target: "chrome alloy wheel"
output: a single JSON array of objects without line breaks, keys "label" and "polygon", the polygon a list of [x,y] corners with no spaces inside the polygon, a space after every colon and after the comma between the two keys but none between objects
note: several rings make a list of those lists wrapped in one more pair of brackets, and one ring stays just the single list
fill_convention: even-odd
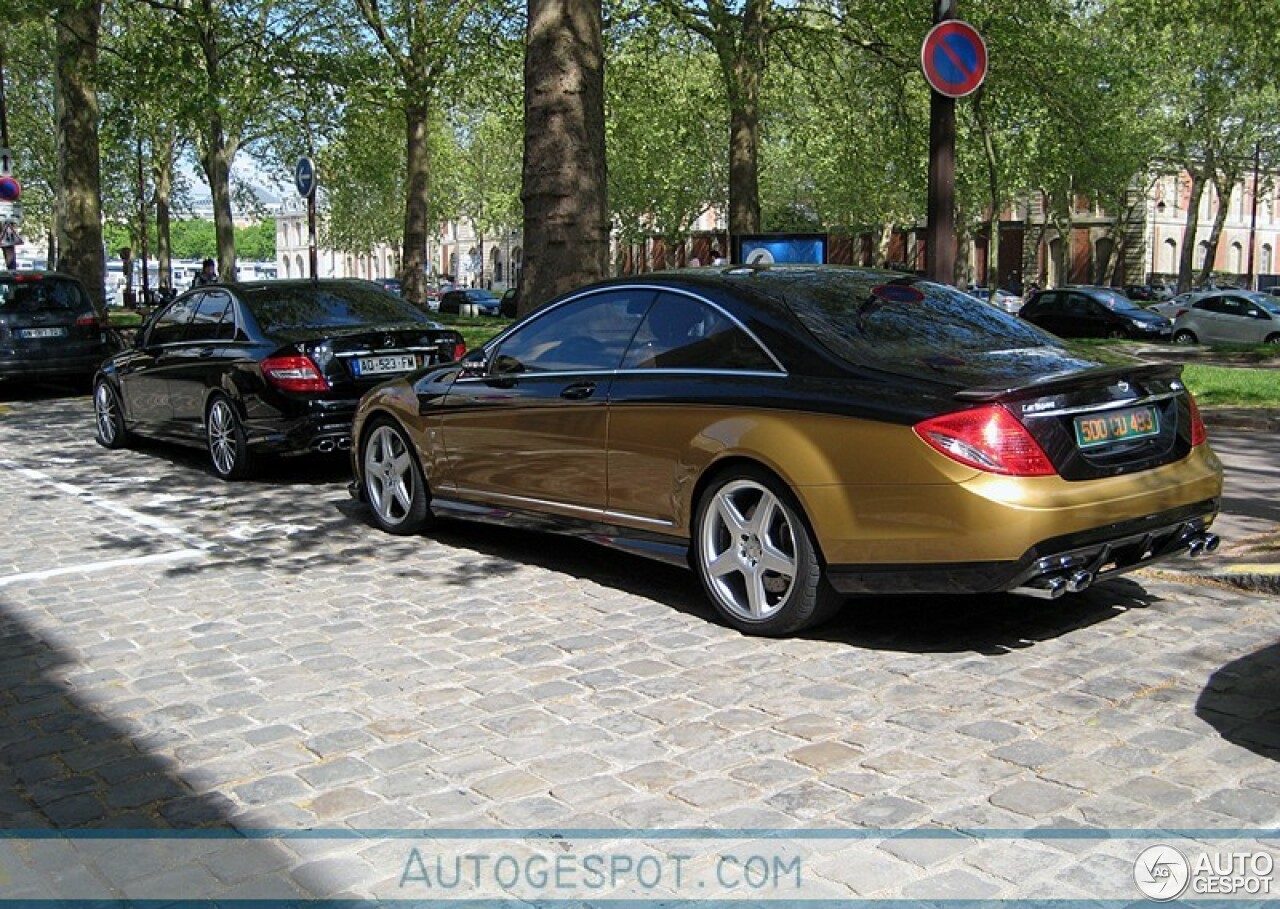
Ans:
[{"label": "chrome alloy wheel", "polygon": [[374,429],[364,447],[363,469],[368,502],[384,526],[392,527],[403,524],[413,514],[418,493],[418,477],[412,454],[401,434],[390,425],[382,424]]},{"label": "chrome alloy wheel", "polygon": [[786,606],[797,576],[797,561],[794,526],[799,519],[770,489],[750,479],[738,479],[720,488],[703,515],[698,554],[711,591],[727,611],[747,620],[758,621],[772,617]]},{"label": "chrome alloy wheel", "polygon": [[242,444],[238,429],[237,419],[228,400],[219,398],[212,403],[209,410],[207,432],[209,452],[216,472],[219,476],[228,477],[234,473],[242,456],[239,446]]},{"label": "chrome alloy wheel", "polygon": [[118,428],[121,417],[116,396],[108,384],[104,381],[100,381],[95,389],[94,402],[96,424],[99,439],[104,446],[111,447],[118,441]]}]

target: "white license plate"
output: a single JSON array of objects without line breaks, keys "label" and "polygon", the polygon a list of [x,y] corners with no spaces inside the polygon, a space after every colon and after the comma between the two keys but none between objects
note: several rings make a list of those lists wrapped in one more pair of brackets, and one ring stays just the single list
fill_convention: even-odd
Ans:
[{"label": "white license plate", "polygon": [[67,335],[67,329],[60,327],[55,328],[44,328],[22,329],[17,332],[19,337],[27,339],[63,337]]},{"label": "white license plate", "polygon": [[417,368],[418,364],[417,357],[412,354],[397,354],[380,356],[362,357],[355,360],[355,372],[357,376],[364,376],[408,372]]}]

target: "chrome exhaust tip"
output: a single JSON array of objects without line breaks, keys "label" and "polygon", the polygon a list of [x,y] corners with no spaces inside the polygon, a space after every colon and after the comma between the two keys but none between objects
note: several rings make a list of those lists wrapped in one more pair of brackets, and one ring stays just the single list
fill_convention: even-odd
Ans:
[{"label": "chrome exhaust tip", "polygon": [[1066,591],[1070,593],[1079,593],[1087,589],[1093,582],[1094,578],[1092,574],[1087,571],[1080,570],[1073,573],[1065,583]]},{"label": "chrome exhaust tip", "polygon": [[337,440],[336,445],[337,450],[342,451],[349,451],[351,448],[351,439],[343,437]]},{"label": "chrome exhaust tip", "polygon": [[1045,599],[1055,600],[1066,594],[1068,581],[1064,575],[1044,575],[1030,580],[1023,585],[1013,589],[1013,593]]},{"label": "chrome exhaust tip", "polygon": [[1210,554],[1216,551],[1219,547],[1220,543],[1220,539],[1218,535],[1213,533],[1205,533],[1204,554]]},{"label": "chrome exhaust tip", "polygon": [[335,446],[333,440],[329,439],[325,439],[318,442],[315,447],[320,453],[329,453],[334,451]]}]

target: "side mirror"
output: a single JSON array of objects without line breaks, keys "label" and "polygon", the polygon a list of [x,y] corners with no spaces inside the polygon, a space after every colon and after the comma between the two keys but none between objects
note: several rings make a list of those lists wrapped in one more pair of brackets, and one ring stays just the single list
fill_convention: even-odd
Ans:
[{"label": "side mirror", "polygon": [[459,377],[466,378],[474,378],[486,376],[488,370],[484,350],[481,348],[468,353],[459,363]]}]

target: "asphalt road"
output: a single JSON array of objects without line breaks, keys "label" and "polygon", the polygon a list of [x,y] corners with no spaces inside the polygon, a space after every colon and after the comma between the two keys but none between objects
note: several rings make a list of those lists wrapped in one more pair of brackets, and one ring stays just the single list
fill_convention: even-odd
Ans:
[{"label": "asphalt road", "polygon": [[[716,623],[691,574],[578,542],[462,523],[403,540],[377,533],[347,495],[342,461],[283,461],[258,481],[224,485],[207,474],[202,453],[159,444],[113,453],[94,445],[88,396],[0,387],[0,827],[28,832],[0,838],[0,895],[9,900],[140,898],[564,899],[775,899],[1140,899],[1151,846],[1174,846],[1192,869],[1188,897],[1223,883],[1193,869],[1250,855],[1275,894],[1280,820],[1280,655],[1273,597],[1154,574],[1131,574],[1054,603],[1016,596],[860,599],[816,632],[785,641],[745,638]],[[1274,438],[1215,431],[1230,476],[1225,527],[1273,518]]]}]

